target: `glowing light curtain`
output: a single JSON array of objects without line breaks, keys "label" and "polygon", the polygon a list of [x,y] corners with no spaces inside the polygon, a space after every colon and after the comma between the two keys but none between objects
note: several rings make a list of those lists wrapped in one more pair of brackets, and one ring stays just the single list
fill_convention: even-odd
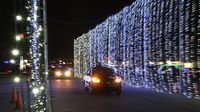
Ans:
[{"label": "glowing light curtain", "polygon": [[[88,41],[84,43],[75,44],[75,48],[81,48],[82,45],[86,46],[89,51],[82,53],[90,53],[87,55],[83,55],[89,57],[82,57],[90,60],[88,66],[93,68],[98,60],[102,65],[110,67],[114,69],[120,77],[122,77],[125,83],[134,87],[144,87],[160,92],[165,92],[171,94],[179,94],[187,96],[187,97],[200,98],[200,32],[200,1],[182,0],[178,1],[170,0],[137,0],[131,5],[126,7],[116,14],[109,17],[103,22],[85,34]],[[84,38],[80,37],[75,40],[76,41]],[[79,55],[76,53],[75,57]]]}]

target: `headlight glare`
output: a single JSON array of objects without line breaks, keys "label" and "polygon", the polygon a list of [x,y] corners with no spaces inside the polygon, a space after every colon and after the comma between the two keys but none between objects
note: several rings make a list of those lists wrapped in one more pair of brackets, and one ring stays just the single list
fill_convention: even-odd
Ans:
[{"label": "headlight glare", "polygon": [[61,76],[61,72],[60,71],[56,71],[55,74],[57,76]]},{"label": "headlight glare", "polygon": [[67,77],[71,76],[71,72],[69,71],[65,71],[65,76]]}]

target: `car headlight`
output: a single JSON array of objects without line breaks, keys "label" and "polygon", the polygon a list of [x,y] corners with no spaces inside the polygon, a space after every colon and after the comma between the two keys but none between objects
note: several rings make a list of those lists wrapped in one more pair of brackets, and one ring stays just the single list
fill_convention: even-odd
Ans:
[{"label": "car headlight", "polygon": [[116,83],[120,83],[121,82],[121,78],[117,77],[115,80]]},{"label": "car headlight", "polygon": [[92,82],[96,83],[100,83],[100,79],[96,77],[93,77],[92,80]]},{"label": "car headlight", "polygon": [[66,77],[70,77],[71,76],[71,72],[69,71],[65,71],[65,73],[64,73]]},{"label": "car headlight", "polygon": [[59,77],[60,75],[61,77],[61,71],[57,71],[56,70],[55,75]]}]

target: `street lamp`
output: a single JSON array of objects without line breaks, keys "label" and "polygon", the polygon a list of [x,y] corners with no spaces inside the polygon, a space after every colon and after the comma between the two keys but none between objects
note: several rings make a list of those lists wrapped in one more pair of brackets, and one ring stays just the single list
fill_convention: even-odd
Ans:
[{"label": "street lamp", "polygon": [[13,48],[12,53],[14,56],[18,56],[19,54],[19,50],[15,49],[14,50]]},{"label": "street lamp", "polygon": [[14,82],[19,83],[21,79],[19,78],[21,77],[15,77],[14,80]]},{"label": "street lamp", "polygon": [[38,30],[41,32],[43,29],[40,25]]},{"label": "street lamp", "polygon": [[21,15],[17,15],[16,18],[17,21],[21,21],[23,19]]},{"label": "street lamp", "polygon": [[27,17],[27,21],[31,21],[31,17]]},{"label": "street lamp", "polygon": [[16,41],[20,41],[21,39],[20,35],[17,35],[16,37]]},{"label": "street lamp", "polygon": [[17,35],[16,35],[15,39],[17,40],[15,41],[19,41],[24,38],[24,34],[22,33]]},{"label": "street lamp", "polygon": [[15,64],[17,62],[13,59],[11,59],[10,62],[11,64]]}]

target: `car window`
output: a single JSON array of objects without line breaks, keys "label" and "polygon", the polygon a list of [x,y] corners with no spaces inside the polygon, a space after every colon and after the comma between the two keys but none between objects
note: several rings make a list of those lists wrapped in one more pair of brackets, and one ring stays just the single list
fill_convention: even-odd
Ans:
[{"label": "car window", "polygon": [[92,75],[99,75],[112,76],[114,75],[114,70],[110,69],[111,68],[102,67],[100,68],[94,68],[92,71]]}]

